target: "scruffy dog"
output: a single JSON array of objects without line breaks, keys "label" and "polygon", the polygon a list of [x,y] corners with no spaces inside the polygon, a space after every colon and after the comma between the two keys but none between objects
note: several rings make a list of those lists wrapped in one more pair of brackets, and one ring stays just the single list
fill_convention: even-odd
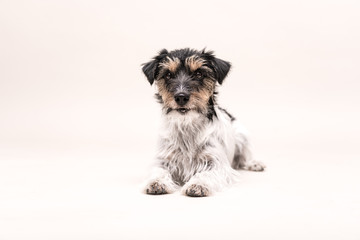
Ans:
[{"label": "scruffy dog", "polygon": [[163,127],[160,135],[159,148],[156,158],[157,164],[154,169],[150,180],[145,188],[146,194],[162,194],[171,193],[182,187],[182,193],[192,197],[200,197],[207,196],[232,182],[239,173],[233,169],[244,169],[254,171],[263,171],[265,166],[251,158],[248,142],[243,129],[237,125],[234,117],[216,104],[216,87],[223,82],[230,69],[231,64],[215,57],[212,51],[199,51],[187,48],[169,52],[164,49],[148,63],[144,64],[142,69],[151,85],[155,82],[157,90],[156,96],[163,108]]}]

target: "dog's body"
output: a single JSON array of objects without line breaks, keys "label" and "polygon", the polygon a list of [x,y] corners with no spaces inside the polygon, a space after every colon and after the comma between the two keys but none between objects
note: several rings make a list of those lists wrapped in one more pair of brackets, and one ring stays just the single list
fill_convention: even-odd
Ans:
[{"label": "dog's body", "polygon": [[252,160],[247,139],[243,129],[227,111],[217,106],[215,96],[217,83],[221,84],[230,69],[230,63],[216,58],[212,52],[199,51],[188,49],[183,49],[170,52],[163,50],[151,61],[144,65],[143,70],[150,83],[156,82],[158,92],[156,97],[163,106],[163,128],[160,135],[159,150],[156,157],[158,166],[154,167],[153,175],[144,190],[149,194],[157,194],[172,193],[182,185],[182,192],[189,196],[206,196],[220,189],[233,181],[237,174],[234,169],[244,169],[256,171],[261,171],[265,168],[262,164]]}]

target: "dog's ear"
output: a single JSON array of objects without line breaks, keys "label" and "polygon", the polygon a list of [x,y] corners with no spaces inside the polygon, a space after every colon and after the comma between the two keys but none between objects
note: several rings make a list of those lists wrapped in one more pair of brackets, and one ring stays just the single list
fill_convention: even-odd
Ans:
[{"label": "dog's ear", "polygon": [[155,56],[152,61],[151,61],[147,63],[143,64],[142,70],[145,75],[150,83],[152,85],[156,77],[158,69],[158,66],[160,62],[168,53],[169,52],[165,49],[164,49],[159,52],[159,55]]},{"label": "dog's ear", "polygon": [[215,77],[219,84],[222,84],[223,81],[227,75],[231,67],[231,65],[229,62],[216,58],[213,51],[208,51],[204,48],[201,53],[204,58],[210,63],[210,67],[213,69]]},{"label": "dog's ear", "polygon": [[223,81],[227,75],[231,67],[231,64],[228,62],[217,58],[213,58],[215,59],[212,59],[211,63],[215,72],[215,74],[216,80],[220,83],[218,84],[222,84]]}]

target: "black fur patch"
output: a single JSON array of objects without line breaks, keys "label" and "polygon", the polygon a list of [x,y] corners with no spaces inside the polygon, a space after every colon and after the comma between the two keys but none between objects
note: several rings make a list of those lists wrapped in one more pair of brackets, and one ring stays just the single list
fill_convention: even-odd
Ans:
[{"label": "black fur patch", "polygon": [[217,117],[215,110],[215,107],[214,109],[216,102],[215,104],[215,99],[212,97],[214,96],[210,97],[208,104],[208,108],[207,117],[211,122],[213,120],[213,116],[214,117],[218,118]]},{"label": "black fur patch", "polygon": [[155,96],[155,97],[158,102],[158,103],[163,104],[163,100],[160,94],[156,93]]},{"label": "black fur patch", "polygon": [[168,108],[166,112],[166,114],[169,114],[173,109],[172,108]]},{"label": "black fur patch", "polygon": [[213,72],[213,76],[220,85],[227,75],[230,70],[231,66],[229,62],[216,58],[213,51],[206,51],[204,48],[201,52],[193,49],[187,48],[183,49],[179,49],[169,52],[165,49],[161,50],[158,55],[153,58],[150,62],[143,64],[142,70],[150,83],[151,85],[159,76],[159,64],[164,61],[166,61],[166,57],[173,59],[178,58],[184,66],[185,59],[191,56],[195,55],[199,57],[205,61],[204,66],[209,67]]},{"label": "black fur patch", "polygon": [[150,84],[152,85],[158,74],[158,66],[161,61],[165,58],[168,53],[169,52],[165,49],[164,49],[160,51],[158,55],[153,58],[150,62],[142,64],[143,67],[142,68],[143,72],[147,78]]},{"label": "black fur patch", "polygon": [[231,115],[228,111],[223,108],[218,107],[220,108],[219,109],[229,116],[229,119],[230,117],[231,121],[235,121],[237,119],[235,117]]}]

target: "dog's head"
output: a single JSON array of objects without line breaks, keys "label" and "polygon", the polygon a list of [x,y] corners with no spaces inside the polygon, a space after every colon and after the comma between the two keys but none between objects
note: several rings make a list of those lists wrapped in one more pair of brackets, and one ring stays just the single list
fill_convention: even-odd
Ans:
[{"label": "dog's head", "polygon": [[217,83],[221,84],[228,73],[231,67],[230,63],[222,60],[215,57],[211,51],[198,51],[190,49],[182,49],[169,52],[165,48],[149,62],[144,64],[142,69],[150,84],[156,83],[158,91],[157,95],[160,101],[168,113],[175,111],[181,114],[185,114],[190,111],[195,111],[206,114],[210,105],[214,105],[212,97]]}]

